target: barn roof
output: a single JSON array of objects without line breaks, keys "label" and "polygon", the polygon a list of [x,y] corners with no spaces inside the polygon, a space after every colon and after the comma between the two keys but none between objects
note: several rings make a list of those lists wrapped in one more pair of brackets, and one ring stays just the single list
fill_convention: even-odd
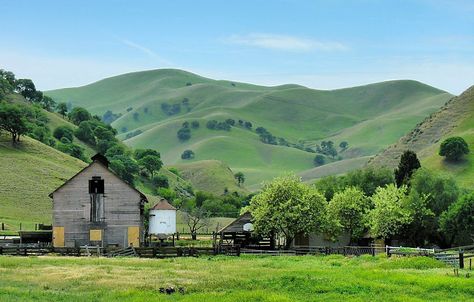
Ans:
[{"label": "barn roof", "polygon": [[251,223],[253,218],[250,212],[246,212],[240,216],[235,220],[223,228],[218,232],[223,233],[234,233],[244,232],[243,226],[247,223]]},{"label": "barn roof", "polygon": [[48,195],[51,198],[53,198],[53,194],[67,184],[76,177],[93,164],[98,163],[104,166],[104,167],[118,178],[133,190],[140,194],[142,201],[148,202],[148,200],[146,196],[141,192],[127,182],[125,181],[113,171],[108,168],[108,164],[109,162],[106,157],[99,153],[98,153],[92,157],[90,158],[94,161],[93,162],[81,170]]},{"label": "barn roof", "polygon": [[163,198],[164,199],[162,199],[149,210],[176,210],[176,208],[171,205],[167,200]]}]

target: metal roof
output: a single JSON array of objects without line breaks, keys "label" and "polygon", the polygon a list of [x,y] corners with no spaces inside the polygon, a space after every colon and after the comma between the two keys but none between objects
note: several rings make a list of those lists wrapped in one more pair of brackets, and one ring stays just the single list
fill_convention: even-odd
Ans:
[{"label": "metal roof", "polygon": [[159,202],[153,206],[150,210],[176,210],[176,208],[171,205],[166,199],[161,199],[160,202]]}]

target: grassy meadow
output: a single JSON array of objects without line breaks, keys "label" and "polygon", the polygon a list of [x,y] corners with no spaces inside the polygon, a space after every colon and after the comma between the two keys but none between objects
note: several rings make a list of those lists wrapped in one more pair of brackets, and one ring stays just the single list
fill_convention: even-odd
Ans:
[{"label": "grassy meadow", "polygon": [[[348,258],[340,256],[292,256],[284,257],[260,256],[184,258],[164,259],[129,259],[46,257],[0,257],[0,301],[191,301],[461,301],[472,301],[474,294],[474,278],[466,278],[467,271],[461,271],[459,277],[454,276],[452,269],[433,259],[421,257],[403,258],[386,258],[383,254],[375,257],[367,256]],[[183,287],[185,292],[168,295],[158,292],[161,287]]]},{"label": "grassy meadow", "polygon": [[[179,157],[186,148],[193,150],[196,156],[191,162],[207,160],[219,160],[230,166],[233,171],[242,171],[247,177],[246,186],[255,190],[263,180],[267,180],[286,172],[300,172],[313,169],[314,154],[294,148],[263,144],[256,133],[240,127],[233,127],[231,131],[208,130],[204,125],[211,119],[222,121],[228,118],[253,122],[253,129],[262,126],[278,137],[282,137],[293,143],[303,143],[307,146],[313,146],[323,139],[332,139],[337,145],[344,140],[349,141],[350,149],[341,155],[345,159],[357,158],[372,155],[394,142],[430,113],[435,111],[451,97],[449,93],[415,81],[391,81],[350,88],[327,91],[310,89],[299,85],[285,85],[269,87],[226,81],[217,81],[180,70],[170,69],[160,69],[126,74],[105,79],[82,87],[61,89],[45,92],[57,101],[71,102],[75,106],[83,106],[95,114],[101,115],[110,110],[123,115],[111,124],[119,131],[119,138],[135,148],[154,148],[160,151],[166,165],[181,164],[184,170],[188,162]],[[184,142],[179,141],[176,134],[184,121],[200,121],[200,128],[191,130],[191,139]],[[168,115],[160,107],[165,103],[182,105],[179,113]],[[323,175],[333,170],[323,168],[304,174],[309,177]],[[127,134],[138,129],[144,131],[139,135],[125,140]],[[340,165],[338,169],[344,172],[353,167],[353,163]],[[183,106],[182,101],[185,97],[190,105]]]}]

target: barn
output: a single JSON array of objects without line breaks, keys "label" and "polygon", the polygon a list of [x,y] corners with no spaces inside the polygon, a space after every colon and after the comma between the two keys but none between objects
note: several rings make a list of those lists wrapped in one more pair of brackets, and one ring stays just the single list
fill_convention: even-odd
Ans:
[{"label": "barn", "polygon": [[92,163],[79,172],[49,195],[52,199],[53,205],[53,247],[75,247],[89,245],[107,247],[118,246],[116,247],[139,246],[144,243],[144,204],[148,202],[145,195],[123,180],[109,169],[109,162],[106,157],[98,153],[92,158]]}]

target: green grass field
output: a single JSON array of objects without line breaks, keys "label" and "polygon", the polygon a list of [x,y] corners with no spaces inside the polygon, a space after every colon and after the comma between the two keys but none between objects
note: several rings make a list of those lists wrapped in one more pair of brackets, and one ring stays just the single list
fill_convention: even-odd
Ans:
[{"label": "green grass field", "polygon": [[[345,258],[341,256],[296,256],[282,257],[260,256],[184,258],[164,259],[127,259],[47,257],[0,257],[0,301],[6,301],[171,301],[373,301],[472,301],[474,294],[474,278],[466,278],[467,271],[461,271],[459,277],[454,276],[452,269],[433,259],[421,257],[403,258],[387,258],[383,255],[378,257],[365,256],[353,258]],[[185,292],[169,295],[158,293],[161,287],[183,287]]]},{"label": "green grass field", "polygon": [[[219,160],[230,166],[233,171],[243,171],[246,175],[248,188],[258,188],[261,182],[287,172],[300,172],[312,169],[314,154],[292,148],[262,144],[255,132],[234,126],[230,132],[210,130],[205,127],[207,121],[213,119],[221,121],[228,118],[253,122],[254,127],[263,126],[276,136],[284,138],[293,143],[303,142],[306,146],[312,146],[324,139],[332,139],[337,144],[344,140],[349,141],[350,151],[341,155],[346,158],[361,157],[374,154],[394,142],[431,112],[435,111],[452,96],[448,93],[415,81],[392,81],[351,88],[328,91],[315,90],[296,85],[269,87],[208,79],[181,70],[161,69],[127,74],[105,79],[83,87],[62,89],[46,92],[57,101],[71,102],[75,106],[83,106],[96,114],[102,115],[107,109],[123,115],[112,124],[120,133],[119,138],[125,139],[126,134],[138,129],[144,132],[124,142],[138,148],[154,148],[160,151],[166,165],[186,164],[179,156],[185,149],[192,149],[196,155],[194,162],[205,160]],[[180,142],[175,134],[183,122],[198,120],[201,125],[199,129],[193,130],[189,141]],[[189,107],[181,106],[180,113],[168,116],[161,108],[162,103],[181,104],[184,97],[189,100]]]}]

